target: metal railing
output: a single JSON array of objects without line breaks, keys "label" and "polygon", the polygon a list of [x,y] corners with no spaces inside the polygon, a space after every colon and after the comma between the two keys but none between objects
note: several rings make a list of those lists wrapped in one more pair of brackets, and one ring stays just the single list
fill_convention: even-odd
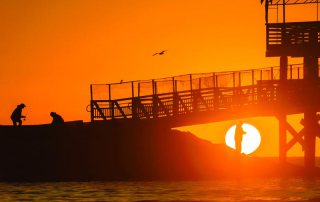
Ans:
[{"label": "metal railing", "polygon": [[[280,70],[277,66],[268,68],[230,72],[225,72],[185,75],[161,79],[157,79],[144,81],[135,81],[113,84],[97,85],[105,87],[104,96],[107,99],[94,99],[95,95],[92,95],[91,104],[91,117],[92,121],[97,120],[124,119],[145,119],[184,115],[191,113],[228,109],[265,103],[272,103],[277,101],[277,92],[280,76]],[[288,65],[287,79],[293,81],[303,79],[303,64]],[[117,95],[118,89],[124,89],[128,93],[121,92]],[[91,86],[92,93],[94,93],[95,85]]]}]

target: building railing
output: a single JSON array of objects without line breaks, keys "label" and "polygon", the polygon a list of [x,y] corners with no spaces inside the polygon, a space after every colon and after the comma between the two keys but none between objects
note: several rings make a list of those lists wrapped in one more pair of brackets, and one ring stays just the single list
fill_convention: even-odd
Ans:
[{"label": "building railing", "polygon": [[[256,85],[258,81],[267,80],[280,80],[280,67],[271,67],[265,68],[239,71],[204,73],[183,75],[159,79],[135,81],[107,84],[91,84],[91,100],[120,100],[126,98],[140,98],[144,96],[161,94],[187,91],[211,88],[238,87],[245,86]],[[287,77],[289,80],[294,79],[303,79],[303,64],[294,64],[288,66],[288,72]]]},{"label": "building railing", "polygon": [[[103,86],[108,90],[103,92],[106,99],[94,99],[95,95],[92,95],[91,104],[91,121],[98,120],[125,119],[145,119],[184,115],[192,113],[221,110],[238,108],[240,107],[260,104],[271,104],[276,102],[278,98],[277,92],[280,76],[280,71],[279,67],[272,67],[268,68],[231,72],[226,72],[186,75],[174,77],[144,81],[134,81],[117,84],[113,84],[97,85],[99,87]],[[303,65],[298,64],[288,66],[287,79],[293,82],[303,79]],[[117,89],[124,89],[126,92],[131,91],[132,94],[119,93],[117,97]],[[92,92],[96,89],[96,84],[91,86]]]}]

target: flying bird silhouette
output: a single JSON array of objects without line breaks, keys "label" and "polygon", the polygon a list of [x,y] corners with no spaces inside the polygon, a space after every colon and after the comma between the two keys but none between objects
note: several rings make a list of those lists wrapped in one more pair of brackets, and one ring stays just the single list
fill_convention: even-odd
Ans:
[{"label": "flying bird silhouette", "polygon": [[151,56],[162,55],[168,50],[163,50],[163,51],[155,53]]}]

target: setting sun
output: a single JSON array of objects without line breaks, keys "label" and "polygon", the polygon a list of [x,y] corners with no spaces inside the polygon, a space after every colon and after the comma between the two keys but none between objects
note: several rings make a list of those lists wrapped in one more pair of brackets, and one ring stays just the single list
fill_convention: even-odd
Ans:
[{"label": "setting sun", "polygon": [[[248,154],[250,154],[254,152],[259,146],[261,141],[261,137],[259,131],[253,126],[247,123],[243,123],[242,126],[243,129],[245,133],[243,136],[242,144],[242,148],[241,153]],[[235,135],[236,125],[232,125],[234,126],[230,127],[226,134],[225,139],[226,145],[234,149],[236,148],[235,143]]]}]

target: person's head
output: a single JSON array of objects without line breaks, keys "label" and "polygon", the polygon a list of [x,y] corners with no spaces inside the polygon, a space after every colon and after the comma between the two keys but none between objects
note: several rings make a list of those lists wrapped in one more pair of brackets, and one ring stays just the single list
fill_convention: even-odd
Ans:
[{"label": "person's head", "polygon": [[22,102],[21,104],[17,106],[20,108],[25,108],[27,106],[23,103]]},{"label": "person's head", "polygon": [[52,117],[53,117],[57,114],[55,112],[51,112],[50,115]]}]

